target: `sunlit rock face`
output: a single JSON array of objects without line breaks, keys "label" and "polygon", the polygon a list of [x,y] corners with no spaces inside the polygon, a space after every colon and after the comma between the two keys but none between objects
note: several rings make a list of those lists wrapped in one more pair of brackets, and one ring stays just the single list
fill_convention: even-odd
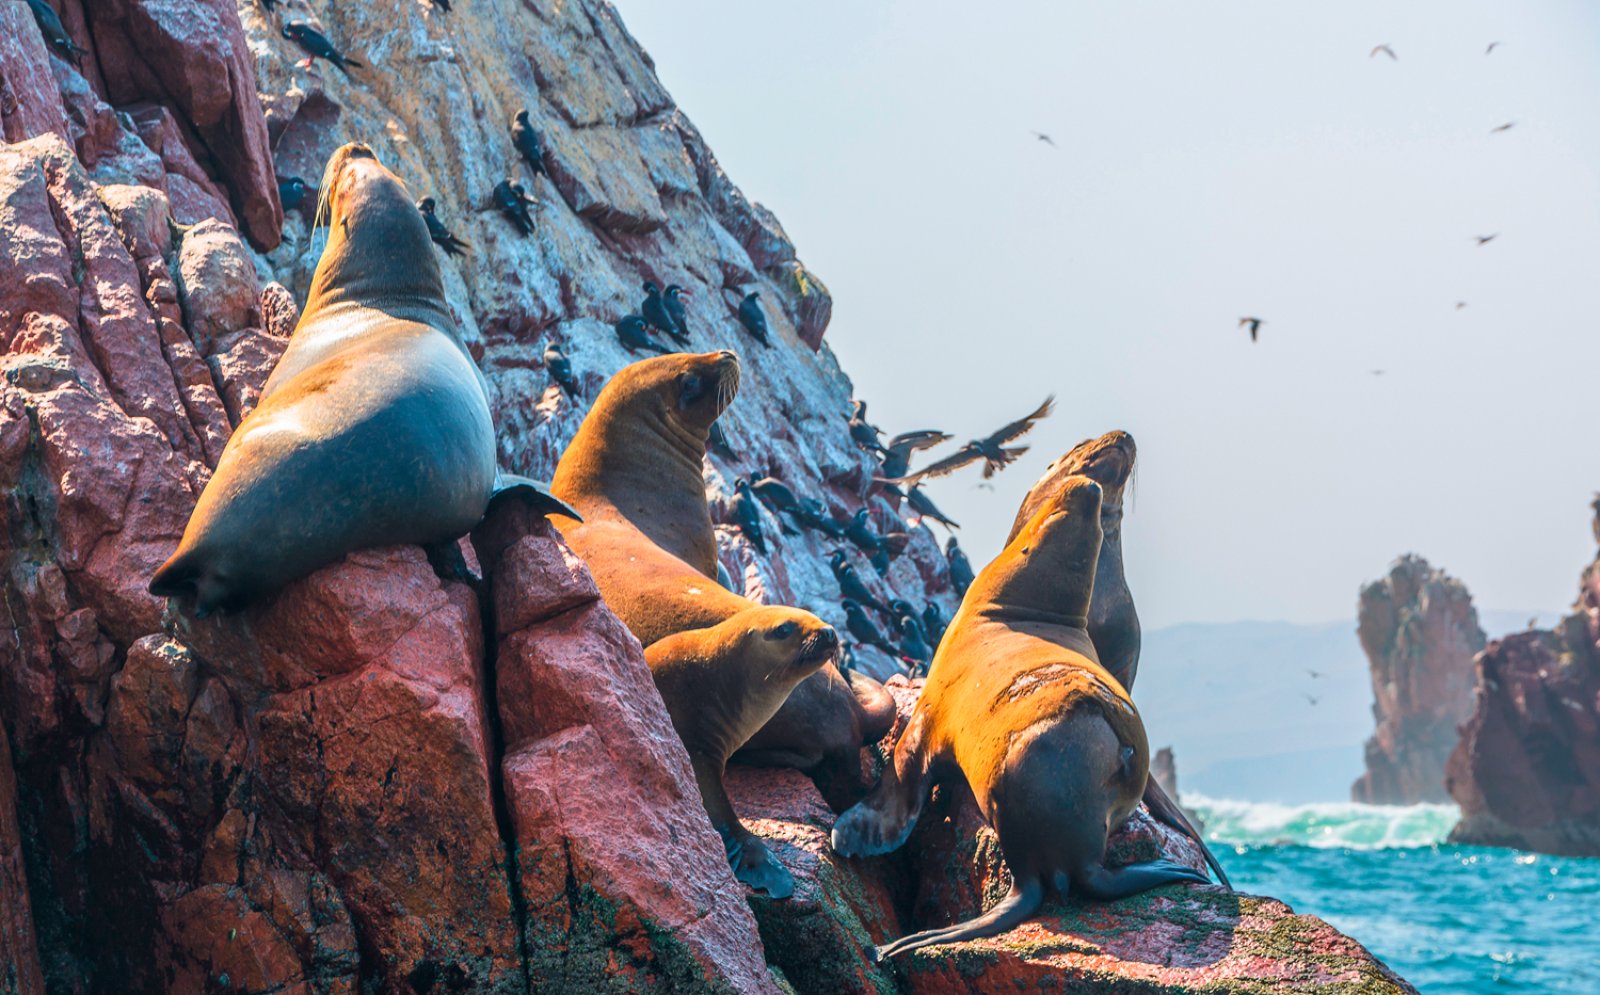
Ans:
[{"label": "sunlit rock face", "polygon": [[1358,612],[1358,634],[1371,669],[1376,730],[1366,746],[1366,772],[1352,787],[1353,801],[1396,805],[1450,800],[1444,785],[1445,765],[1458,739],[1458,727],[1472,710],[1473,658],[1486,641],[1465,585],[1418,557],[1410,554],[1395,561],[1387,576],[1362,588]]},{"label": "sunlit rock face", "polygon": [[[1492,642],[1477,659],[1473,710],[1449,763],[1448,787],[1463,813],[1451,836],[1452,840],[1579,856],[1600,856],[1600,561],[1599,557],[1583,571],[1574,608],[1552,631],[1532,630]],[[1600,501],[1596,502],[1596,537],[1600,541]]]}]

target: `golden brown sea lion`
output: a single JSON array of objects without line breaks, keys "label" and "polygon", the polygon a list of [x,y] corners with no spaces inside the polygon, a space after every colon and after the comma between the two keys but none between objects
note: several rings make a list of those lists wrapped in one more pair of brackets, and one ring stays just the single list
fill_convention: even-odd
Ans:
[{"label": "golden brown sea lion", "polygon": [[728,757],[777,712],[795,686],[832,659],[840,643],[834,630],[809,612],[782,606],[752,606],[714,626],[682,632],[655,642],[645,654],[674,726],[687,749],[708,815],[723,841],[736,877],[754,888],[766,890],[773,898],[788,898],[793,892],[792,876],[769,852],[763,842],[740,822],[725,791],[723,777]]},{"label": "golden brown sea lion", "polygon": [[[1137,609],[1125,577],[1122,552],[1122,524],[1125,492],[1136,464],[1137,450],[1132,435],[1114,430],[1094,439],[1085,440],[1052,463],[1024,498],[1007,541],[1013,540],[1049,498],[1074,476],[1087,476],[1101,485],[1103,495],[1100,515],[1103,537],[1094,578],[1093,596],[1087,618],[1087,630],[1103,668],[1131,694],[1141,651],[1141,631]],[[1152,816],[1192,838],[1220,882],[1231,887],[1225,871],[1200,834],[1154,778],[1148,779],[1143,799]]]},{"label": "golden brown sea lion", "polygon": [[[636,362],[620,370],[601,391],[557,467],[550,489],[585,516],[581,523],[555,519],[565,539],[587,563],[605,600],[646,648],[673,633],[714,625],[750,607],[753,602],[717,584],[716,540],[705,495],[702,466],[711,425],[733,399],[739,384],[739,364],[732,352],[672,354]],[[752,751],[735,759],[812,770],[835,803],[853,801],[847,783],[859,782],[859,749],[885,734],[895,720],[892,697],[870,678],[846,678],[830,663],[798,687],[771,722],[751,742]]]},{"label": "golden brown sea lion", "polygon": [[262,391],[259,404],[234,432],[196,506],[177,550],[156,572],[148,589],[158,595],[196,594],[197,615],[236,608],[361,547],[399,543],[446,544],[472,529],[497,494],[516,489],[542,510],[571,510],[551,497],[545,485],[498,471],[487,385],[461,341],[445,300],[442,279],[428,231],[408,192],[364,144],[347,144],[331,156],[321,184],[330,233],[297,328]]},{"label": "golden brown sea lion", "polygon": [[1107,835],[1131,814],[1145,787],[1149,751],[1140,718],[1125,690],[1100,666],[1085,627],[1101,540],[1101,486],[1086,477],[1065,480],[1005,549],[975,580],[941,643],[925,687],[879,785],[868,798],[839,817],[831,836],[834,849],[847,857],[887,853],[904,843],[932,786],[941,779],[964,777],[999,842],[1014,882],[1011,893],[987,913],[965,923],[904,937],[879,949],[879,956],[1005,932],[1036,912],[1049,888],[1064,894],[1070,887],[1095,898],[1114,899],[1170,882],[1206,880],[1191,869],[1163,859],[1111,869],[1104,864]]}]

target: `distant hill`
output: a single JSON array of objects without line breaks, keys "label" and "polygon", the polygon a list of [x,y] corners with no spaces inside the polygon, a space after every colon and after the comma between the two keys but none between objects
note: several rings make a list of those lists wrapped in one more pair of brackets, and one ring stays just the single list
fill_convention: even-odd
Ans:
[{"label": "distant hill", "polygon": [[[1363,772],[1363,743],[1373,730],[1371,686],[1367,663],[1356,639],[1354,619],[1320,624],[1257,621],[1182,624],[1145,632],[1135,696],[1153,749],[1170,744],[1176,751],[1180,789],[1200,791],[1212,797],[1295,803],[1348,800],[1350,783]],[[1480,623],[1491,638],[1525,629],[1530,617],[1547,627],[1558,617],[1554,612],[1479,610]]]}]

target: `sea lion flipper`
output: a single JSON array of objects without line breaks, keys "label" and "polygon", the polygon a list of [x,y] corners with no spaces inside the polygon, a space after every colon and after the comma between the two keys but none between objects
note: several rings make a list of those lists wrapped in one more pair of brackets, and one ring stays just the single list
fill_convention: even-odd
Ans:
[{"label": "sea lion flipper", "polygon": [[1096,864],[1072,876],[1074,888],[1102,901],[1111,901],[1130,896],[1166,884],[1184,882],[1209,883],[1208,878],[1200,871],[1164,858],[1112,868]]},{"label": "sea lion flipper", "polygon": [[737,826],[741,833],[719,828],[734,877],[753,889],[766,892],[770,899],[787,899],[794,894],[794,881],[791,873],[778,861],[760,838]]},{"label": "sea lion flipper", "polygon": [[1041,907],[1044,891],[1042,881],[1031,879],[1020,884],[1014,883],[1010,893],[986,913],[971,920],[940,929],[911,934],[893,942],[873,949],[872,956],[876,962],[922,947],[998,935],[1008,931],[1030,918]]},{"label": "sea lion flipper", "polygon": [[583,521],[582,517],[575,509],[552,493],[549,485],[524,476],[498,471],[490,500],[491,506],[505,495],[513,495],[522,499],[532,508],[546,515],[557,514],[571,518],[579,522]]},{"label": "sea lion flipper", "polygon": [[1189,837],[1199,848],[1204,859],[1222,885],[1232,891],[1231,883],[1219,862],[1196,828],[1191,823],[1181,808],[1168,796],[1155,778],[1147,779],[1143,800],[1151,816]]}]

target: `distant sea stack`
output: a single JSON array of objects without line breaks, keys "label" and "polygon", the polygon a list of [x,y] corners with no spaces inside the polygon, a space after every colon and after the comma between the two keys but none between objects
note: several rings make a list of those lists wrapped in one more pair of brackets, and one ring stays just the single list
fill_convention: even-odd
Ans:
[{"label": "distant sea stack", "polygon": [[[1562,855],[1600,856],[1600,559],[1599,555],[1583,572],[1574,609],[1551,631],[1532,630],[1492,642],[1477,658],[1474,707],[1448,765],[1447,786],[1463,813],[1450,838],[1454,842],[1512,847]],[[1600,503],[1597,499],[1596,533],[1600,540]]]},{"label": "distant sea stack", "polygon": [[1418,556],[1409,554],[1395,561],[1387,576],[1362,588],[1358,611],[1358,636],[1371,668],[1376,732],[1365,746],[1366,772],[1351,786],[1352,800],[1373,804],[1406,804],[1449,801],[1444,781],[1446,764],[1457,742],[1459,725],[1473,712],[1473,659],[1486,642],[1466,586]]},{"label": "distant sea stack", "polygon": [[1177,771],[1174,752],[1171,746],[1163,746],[1151,758],[1148,775],[1157,782],[1168,797],[1174,801],[1197,830],[1204,831],[1204,821],[1191,809],[1182,803],[1179,791]]}]

